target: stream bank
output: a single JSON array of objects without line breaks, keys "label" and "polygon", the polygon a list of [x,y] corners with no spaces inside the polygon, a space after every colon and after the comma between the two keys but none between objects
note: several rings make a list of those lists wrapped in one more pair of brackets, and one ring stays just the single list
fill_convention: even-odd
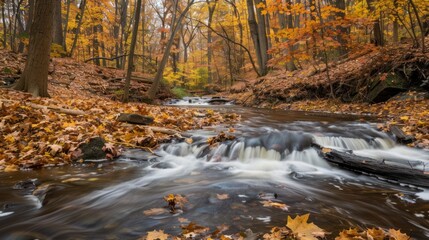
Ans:
[{"label": "stream bank", "polygon": [[[330,65],[328,71],[324,65],[310,66],[306,69],[290,72],[279,69],[274,69],[266,76],[258,78],[248,76],[245,80],[240,81],[224,94],[235,100],[239,104],[246,106],[276,109],[360,115],[371,115],[379,118],[384,123],[378,127],[382,130],[388,131],[391,125],[397,125],[407,134],[414,136],[416,140],[410,146],[429,149],[429,54],[413,48],[406,44],[401,44],[394,47],[363,50],[347,59]],[[330,96],[332,86],[334,97]],[[329,74],[329,81],[326,74]]]}]

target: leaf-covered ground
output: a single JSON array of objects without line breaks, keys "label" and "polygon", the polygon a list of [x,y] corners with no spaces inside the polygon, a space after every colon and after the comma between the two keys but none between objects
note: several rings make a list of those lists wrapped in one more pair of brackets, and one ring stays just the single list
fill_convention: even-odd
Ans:
[{"label": "leaf-covered ground", "polygon": [[[144,104],[134,103],[125,104],[102,97],[91,95],[86,97],[81,94],[73,96],[58,90],[51,98],[36,98],[24,93],[7,89],[0,89],[0,150],[0,171],[13,171],[23,168],[30,168],[70,163],[77,147],[81,144],[87,142],[92,138],[99,136],[112,146],[152,148],[184,131],[222,123],[231,120],[236,120],[236,115],[223,115],[208,109],[200,110],[153,106]],[[118,113],[134,113],[154,117],[154,121],[150,126],[134,125],[116,121]],[[73,111],[84,114],[75,115]],[[69,109],[72,114],[67,113]]]}]

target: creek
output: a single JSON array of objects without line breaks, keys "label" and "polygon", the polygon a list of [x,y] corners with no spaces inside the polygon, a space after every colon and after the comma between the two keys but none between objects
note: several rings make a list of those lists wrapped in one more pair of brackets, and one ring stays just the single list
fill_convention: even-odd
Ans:
[{"label": "creek", "polygon": [[[343,150],[352,150],[357,155],[391,160],[400,166],[409,167],[410,161],[417,164],[413,167],[429,168],[429,152],[396,144],[388,134],[377,131],[375,119],[352,116],[245,108],[234,106],[209,106],[205,103],[184,101],[173,103],[196,105],[230,113],[234,112],[242,116],[242,121],[233,125],[225,125],[190,131],[192,141],[177,141],[162,145],[156,152],[157,157],[135,149],[127,150],[123,156],[112,162],[96,162],[12,173],[0,173],[0,239],[137,239],[149,231],[162,229],[171,234],[180,234],[183,218],[213,230],[224,223],[230,228],[224,233],[229,234],[250,229],[254,232],[268,232],[274,226],[283,226],[288,216],[310,213],[310,220],[333,235],[327,239],[334,238],[339,230],[354,227],[368,228],[375,227],[399,229],[416,239],[429,239],[429,189],[368,175],[343,170],[329,163],[320,157],[313,144]],[[188,200],[182,209],[173,214],[167,212],[157,215],[148,215],[143,212],[155,208],[164,208],[167,204],[162,198],[169,194],[180,194]],[[207,146],[207,139],[222,131],[228,132],[231,127],[235,130],[231,134],[237,139],[224,142],[212,147]],[[261,206],[261,202],[267,199],[287,204],[289,210]],[[37,194],[32,194],[35,185],[39,185]],[[220,200],[220,195],[227,197]]]}]

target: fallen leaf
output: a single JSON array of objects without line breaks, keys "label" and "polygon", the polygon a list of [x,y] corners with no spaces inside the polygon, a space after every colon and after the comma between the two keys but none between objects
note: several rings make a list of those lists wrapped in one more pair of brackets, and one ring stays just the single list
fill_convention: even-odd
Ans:
[{"label": "fallen leaf", "polygon": [[383,229],[377,228],[370,228],[372,229],[367,229],[367,235],[368,239],[375,240],[384,240],[385,236],[385,233]]},{"label": "fallen leaf", "polygon": [[85,179],[79,178],[68,178],[70,179],[63,180],[62,183],[74,182],[83,180]]},{"label": "fallen leaf", "polygon": [[304,214],[306,215],[299,216],[297,215],[294,219],[289,216],[288,217],[286,226],[290,229],[294,235],[298,237],[298,239],[303,240],[318,240],[317,236],[318,237],[324,237],[325,233],[325,231],[313,223],[307,223],[307,222],[309,218],[310,214]]},{"label": "fallen leaf", "polygon": [[18,166],[14,165],[7,165],[5,169],[3,170],[6,172],[14,172],[19,170]]},{"label": "fallen leaf", "polygon": [[349,228],[351,229],[341,231],[339,234],[340,235],[336,237],[335,240],[364,240],[365,232],[359,232],[357,228],[352,228],[354,229]]},{"label": "fallen leaf", "polygon": [[388,234],[390,238],[390,240],[410,240],[411,238],[411,237],[404,233],[401,233],[400,230],[390,229],[389,228]]},{"label": "fallen leaf", "polygon": [[275,202],[269,200],[267,201],[260,201],[260,203],[262,203],[264,207],[272,207],[280,209],[284,211],[288,211],[288,207],[287,205],[283,203]]},{"label": "fallen leaf", "polygon": [[145,210],[143,213],[148,216],[158,215],[166,213],[168,213],[168,211],[164,208],[151,208],[153,209]]},{"label": "fallen leaf", "polygon": [[185,218],[180,218],[182,217],[178,218],[178,221],[181,223],[185,223],[189,222],[189,220]]},{"label": "fallen leaf", "polygon": [[229,195],[227,194],[217,194],[217,198],[220,200],[225,200],[229,198]]},{"label": "fallen leaf", "polygon": [[[155,230],[154,231],[148,232],[147,233],[146,240],[167,240],[169,236],[168,234],[165,234],[163,230],[158,230],[160,231]],[[142,238],[141,238],[142,240],[144,239]]]}]

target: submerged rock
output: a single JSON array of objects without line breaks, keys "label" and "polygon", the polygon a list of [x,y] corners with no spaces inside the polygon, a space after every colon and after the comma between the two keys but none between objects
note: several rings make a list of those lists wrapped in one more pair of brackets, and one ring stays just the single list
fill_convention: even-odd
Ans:
[{"label": "submerged rock", "polygon": [[28,179],[26,180],[20,181],[13,186],[12,188],[15,190],[32,189],[36,188],[40,183],[38,179]]}]

